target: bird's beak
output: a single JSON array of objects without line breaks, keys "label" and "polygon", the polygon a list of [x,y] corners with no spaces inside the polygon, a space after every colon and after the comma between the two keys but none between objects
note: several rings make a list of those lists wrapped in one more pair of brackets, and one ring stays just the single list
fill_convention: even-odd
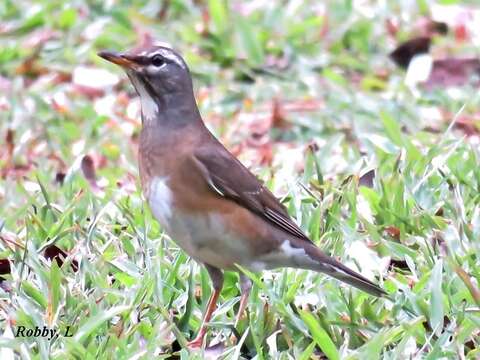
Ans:
[{"label": "bird's beak", "polygon": [[110,51],[100,51],[97,55],[101,57],[106,60],[125,68],[132,68],[139,64],[136,63],[134,56],[114,52]]}]

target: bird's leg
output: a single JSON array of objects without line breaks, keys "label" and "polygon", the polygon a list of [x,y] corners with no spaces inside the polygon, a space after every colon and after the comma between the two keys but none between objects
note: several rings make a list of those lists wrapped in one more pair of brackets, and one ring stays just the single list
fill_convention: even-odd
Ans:
[{"label": "bird's leg", "polygon": [[252,283],[250,279],[242,273],[241,272],[239,276],[240,278],[240,287],[241,293],[240,304],[238,312],[236,317],[235,326],[236,327],[243,316],[248,300],[250,294],[251,286],[252,288]]},{"label": "bird's leg", "polygon": [[216,308],[216,304],[222,288],[223,286],[223,275],[222,271],[217,268],[213,267],[209,265],[205,264],[207,270],[212,281],[213,287],[213,291],[208,302],[207,306],[202,322],[202,324],[198,333],[194,340],[190,341],[188,344],[188,348],[199,348],[202,346],[206,333],[207,329],[207,325],[211,318],[213,313]]},{"label": "bird's leg", "polygon": [[[240,273],[240,289],[241,295],[239,308],[237,313],[235,322],[234,327],[237,328],[239,322],[243,317],[250,293],[251,287],[252,287],[252,283],[250,279],[242,273]],[[232,344],[236,344],[239,339],[235,334],[230,335],[230,340]]]}]

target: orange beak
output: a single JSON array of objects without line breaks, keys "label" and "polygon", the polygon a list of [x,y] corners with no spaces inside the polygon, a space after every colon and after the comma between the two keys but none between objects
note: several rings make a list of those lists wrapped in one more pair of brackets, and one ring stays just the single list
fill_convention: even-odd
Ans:
[{"label": "orange beak", "polygon": [[111,51],[100,51],[97,55],[108,61],[118,65],[125,68],[132,68],[134,67],[138,64],[135,62],[133,57],[125,54],[116,53]]}]

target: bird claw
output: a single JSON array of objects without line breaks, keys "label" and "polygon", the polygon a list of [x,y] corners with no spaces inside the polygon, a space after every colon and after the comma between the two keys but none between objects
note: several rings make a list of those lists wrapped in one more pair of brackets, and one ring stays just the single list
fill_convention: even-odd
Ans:
[{"label": "bird claw", "polygon": [[234,334],[233,333],[231,334],[229,339],[232,345],[233,346],[237,345],[238,341],[238,337]]},{"label": "bird claw", "polygon": [[190,349],[195,350],[193,349],[198,349],[202,348],[203,342],[203,338],[198,338],[198,337],[193,340],[187,343],[187,347]]}]

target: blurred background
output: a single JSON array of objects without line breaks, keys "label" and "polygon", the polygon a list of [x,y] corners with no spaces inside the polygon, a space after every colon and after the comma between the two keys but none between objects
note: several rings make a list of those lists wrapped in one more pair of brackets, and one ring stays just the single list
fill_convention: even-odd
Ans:
[{"label": "blurred background", "polygon": [[[254,288],[249,314],[236,331],[242,341],[210,348],[208,356],[226,358],[334,359],[339,358],[479,358],[480,298],[479,286],[480,186],[479,154],[480,6],[476,1],[437,0],[247,1],[114,1],[23,1],[3,0],[0,5],[0,318],[2,359],[50,357],[142,358],[154,354],[189,356],[181,344],[197,330],[209,291],[207,275],[167,239],[144,206],[139,190],[136,156],[141,121],[138,97],[123,72],[95,55],[105,49],[121,51],[156,42],[167,42],[181,53],[191,69],[199,108],[209,129],[283,200],[290,212],[318,245],[367,276],[380,278],[388,292],[398,294],[393,303],[371,299],[322,276],[302,271],[267,272]],[[229,274],[212,330],[212,344],[229,338],[239,294],[235,274]],[[74,337],[54,340],[14,338],[17,324],[58,327],[72,326]]]}]

